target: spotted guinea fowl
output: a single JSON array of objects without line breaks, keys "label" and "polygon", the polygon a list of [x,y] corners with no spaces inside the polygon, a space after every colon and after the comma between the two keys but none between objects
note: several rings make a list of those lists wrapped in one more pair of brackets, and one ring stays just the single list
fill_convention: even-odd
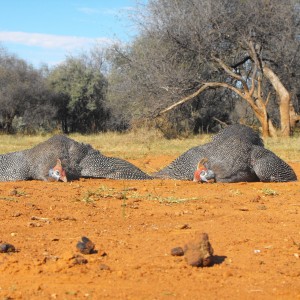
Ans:
[{"label": "spotted guinea fowl", "polygon": [[211,171],[216,182],[240,182],[245,181],[284,182],[297,180],[296,174],[290,166],[272,152],[264,148],[262,140],[257,133],[250,128],[244,125],[233,125],[227,127],[219,133],[213,137],[212,141],[203,145],[194,147],[182,154],[167,166],[152,176],[158,178],[166,178],[186,180],[197,180],[194,176],[199,162],[205,157],[206,161],[204,165],[206,169]]},{"label": "spotted guinea fowl", "polygon": [[[105,156],[87,144],[77,142],[63,135],[56,135],[44,142],[30,149],[22,151],[0,155],[0,181],[12,181],[36,179],[37,180],[49,180],[49,176],[57,180],[61,180],[61,172],[65,172],[68,180],[77,179],[81,177],[109,178],[114,179],[134,179],[139,180],[152,178],[134,165],[122,159]],[[63,169],[59,169],[58,158]]]},{"label": "spotted guinea fowl", "polygon": [[212,141],[217,143],[220,142],[224,141],[224,140],[233,136],[240,138],[238,139],[240,140],[251,143],[255,145],[261,146],[265,146],[262,139],[257,132],[256,132],[251,128],[245,125],[239,124],[235,124],[226,127],[223,129],[218,133],[212,137]]}]

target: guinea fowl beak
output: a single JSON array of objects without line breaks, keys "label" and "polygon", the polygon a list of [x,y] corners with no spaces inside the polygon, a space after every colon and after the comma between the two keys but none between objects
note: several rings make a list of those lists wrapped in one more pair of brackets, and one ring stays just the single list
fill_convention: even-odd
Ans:
[{"label": "guinea fowl beak", "polygon": [[64,182],[67,182],[67,178],[64,169],[59,179]]}]

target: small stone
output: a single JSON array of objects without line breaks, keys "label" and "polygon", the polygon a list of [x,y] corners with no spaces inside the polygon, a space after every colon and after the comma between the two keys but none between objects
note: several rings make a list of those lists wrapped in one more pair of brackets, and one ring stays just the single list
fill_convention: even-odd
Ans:
[{"label": "small stone", "polygon": [[171,255],[174,256],[182,256],[184,255],[184,251],[183,251],[182,247],[174,247],[176,248],[172,248],[171,251]]},{"label": "small stone", "polygon": [[108,255],[107,254],[105,251],[102,251],[100,254],[100,256],[104,257]]},{"label": "small stone", "polygon": [[100,264],[99,267],[100,270],[110,270],[110,267],[104,264]]},{"label": "small stone", "polygon": [[91,240],[84,236],[82,237],[82,241],[79,241],[76,246],[77,250],[82,253],[85,254],[92,254],[97,252],[94,249],[95,245]]},{"label": "small stone", "polygon": [[15,212],[17,213],[13,213],[12,216],[13,217],[18,217],[22,215],[20,212]]},{"label": "small stone", "polygon": [[127,187],[129,188],[125,188],[124,191],[137,191],[137,188],[135,187]]},{"label": "small stone", "polygon": [[0,245],[0,253],[7,253],[14,252],[16,251],[15,247],[11,244],[5,243],[1,244]]},{"label": "small stone", "polygon": [[75,265],[80,265],[87,264],[88,262],[88,260],[82,256],[80,255],[75,255],[73,258],[72,264],[73,263]]},{"label": "small stone", "polygon": [[28,225],[28,227],[42,227],[42,225],[40,223],[36,222],[29,222]]},{"label": "small stone", "polygon": [[45,257],[44,257],[42,262],[45,263],[49,261],[58,261],[59,259],[59,257],[58,256],[50,255],[45,255]]},{"label": "small stone", "polygon": [[261,196],[257,195],[259,196],[257,196],[250,200],[250,202],[256,202],[256,203],[260,201],[261,200]]},{"label": "small stone", "polygon": [[189,224],[185,224],[181,226],[180,229],[191,229],[191,228]]},{"label": "small stone", "polygon": [[249,209],[245,207],[243,207],[238,209],[241,211],[249,211]]},{"label": "small stone", "polygon": [[16,188],[15,188],[11,190],[9,194],[9,195],[14,196],[18,194],[16,193],[18,193]]}]

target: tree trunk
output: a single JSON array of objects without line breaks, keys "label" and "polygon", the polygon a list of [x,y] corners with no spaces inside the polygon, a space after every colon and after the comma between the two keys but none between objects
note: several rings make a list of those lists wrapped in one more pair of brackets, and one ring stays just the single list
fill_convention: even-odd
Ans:
[{"label": "tree trunk", "polygon": [[247,99],[248,97],[244,97],[244,98],[249,103],[252,108],[254,113],[259,121],[262,127],[262,135],[264,138],[269,137],[270,137],[269,123],[271,122],[268,117],[265,105],[262,103],[257,99],[256,103],[254,102],[252,97],[249,97],[250,99],[249,100]]},{"label": "tree trunk", "polygon": [[268,119],[269,127],[269,131],[270,137],[277,137],[277,133],[276,129],[273,124],[271,120],[272,119]]},{"label": "tree trunk", "polygon": [[[250,90],[247,83],[241,75],[235,72],[220,59],[215,57],[214,58],[230,77],[237,80],[241,83],[241,88],[236,87],[224,82],[206,82],[194,93],[184,98],[160,112],[159,115],[163,113],[167,112],[197,96],[205,90],[210,88],[223,87],[231,90],[248,102],[262,127],[262,134],[264,138],[277,136],[276,130],[271,120],[268,115],[267,106],[270,96],[270,92],[266,99],[263,99],[262,92],[262,80],[261,76],[257,76],[257,68],[261,65],[258,61],[258,57],[252,45],[251,52],[256,65],[253,71],[251,87]],[[279,107],[281,123],[281,128],[282,136],[289,136],[291,132],[291,106],[290,95],[276,74],[267,66],[263,66],[263,71],[265,76],[269,80],[276,91],[280,99]],[[300,117],[294,111],[293,120],[295,122],[300,119]]]},{"label": "tree trunk", "polygon": [[263,70],[264,74],[269,80],[273,86],[277,93],[280,99],[279,107],[280,115],[281,128],[282,136],[290,136],[291,131],[290,116],[290,95],[289,93],[282,83],[279,78],[269,67],[265,66],[264,65]]},{"label": "tree trunk", "polygon": [[299,120],[300,122],[300,115],[298,115],[295,111],[294,107],[292,103],[290,103],[290,122],[291,130],[293,130],[296,126],[296,124]]}]

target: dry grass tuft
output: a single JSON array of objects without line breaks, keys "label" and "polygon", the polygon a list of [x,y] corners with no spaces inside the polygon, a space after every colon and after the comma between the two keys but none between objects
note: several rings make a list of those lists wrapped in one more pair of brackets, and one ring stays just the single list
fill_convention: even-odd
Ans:
[{"label": "dry grass tuft", "polygon": [[296,137],[287,138],[285,137],[271,138],[267,139],[264,141],[265,145],[265,147],[277,154],[279,157],[287,161],[299,162],[300,160],[300,137],[298,136]]}]

